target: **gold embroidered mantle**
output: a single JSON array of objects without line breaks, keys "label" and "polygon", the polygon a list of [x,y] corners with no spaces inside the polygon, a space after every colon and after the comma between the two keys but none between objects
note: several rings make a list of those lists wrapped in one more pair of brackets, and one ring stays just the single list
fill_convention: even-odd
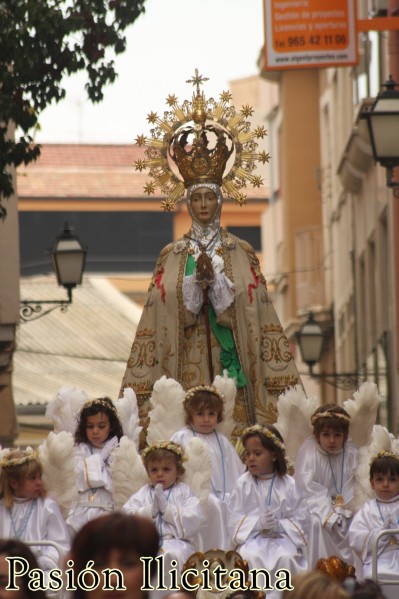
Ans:
[{"label": "gold embroidered mantle", "polygon": [[[235,302],[217,319],[219,323],[232,329],[240,362],[248,382],[247,387],[237,394],[236,406],[234,417],[240,429],[256,421],[260,423],[270,423],[276,420],[276,401],[279,394],[287,387],[298,383],[299,377],[290,351],[288,342],[267,292],[266,284],[253,248],[247,243],[221,229],[222,252],[226,276],[234,283]],[[185,389],[202,384],[210,384],[207,360],[206,332],[203,311],[197,316],[188,311],[184,306],[182,289],[189,246],[187,240],[182,239],[165,247],[158,258],[143,312],[131,350],[121,388],[131,386],[138,397],[140,414],[145,426],[148,409],[148,401],[154,382],[163,375],[177,379]],[[215,375],[220,373],[220,347],[211,330],[213,370]]]}]

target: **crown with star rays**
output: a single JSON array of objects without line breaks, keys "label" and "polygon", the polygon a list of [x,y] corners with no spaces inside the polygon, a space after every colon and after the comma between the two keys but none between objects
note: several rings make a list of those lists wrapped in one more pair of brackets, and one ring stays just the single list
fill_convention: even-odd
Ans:
[{"label": "crown with star rays", "polygon": [[[265,137],[267,133],[264,127],[260,126],[253,130],[246,119],[253,114],[253,108],[247,105],[238,110],[230,104],[232,96],[228,91],[221,92],[219,102],[211,98],[207,100],[200,88],[208,79],[199,74],[197,68],[193,77],[186,81],[196,87],[191,101],[185,100],[180,105],[176,95],[169,95],[166,100],[169,110],[165,111],[162,118],[152,111],[146,119],[155,126],[151,131],[151,137],[138,136],[136,142],[140,146],[146,146],[146,158],[135,161],[135,170],[149,169],[150,181],[145,184],[144,191],[149,195],[155,193],[157,187],[166,197],[162,204],[164,210],[169,211],[182,199],[185,189],[195,183],[216,183],[221,186],[227,197],[233,198],[239,206],[246,204],[247,196],[242,192],[249,182],[254,187],[260,187],[263,183],[262,178],[254,173],[256,162],[264,163],[269,161],[269,154],[263,151],[258,153],[258,143],[254,140]],[[181,177],[174,173],[171,166],[174,161]]]}]

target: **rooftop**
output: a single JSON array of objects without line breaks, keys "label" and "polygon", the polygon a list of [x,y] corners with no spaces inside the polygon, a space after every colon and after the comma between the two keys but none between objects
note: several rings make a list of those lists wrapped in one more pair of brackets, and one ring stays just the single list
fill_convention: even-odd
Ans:
[{"label": "rooftop", "polygon": [[[17,187],[20,200],[39,199],[53,199],[124,198],[149,199],[143,188],[149,177],[146,171],[136,171],[134,165],[135,160],[146,158],[144,148],[134,144],[129,145],[83,144],[42,144],[40,158],[26,166],[22,164],[17,170]],[[249,186],[246,191],[249,199],[265,199],[269,197],[269,187],[253,188]],[[150,196],[151,200],[159,202],[160,193]]]},{"label": "rooftop", "polygon": [[[17,336],[17,348],[14,355],[13,390],[15,403],[19,411],[25,407],[41,406],[40,412],[61,386],[70,385],[84,389],[89,397],[108,396],[115,400],[118,396],[128,357],[142,309],[122,294],[106,279],[92,276],[84,279],[83,285],[74,290],[72,303],[64,314],[58,309],[40,319],[20,324]],[[64,291],[58,287],[53,276],[21,279],[21,299],[62,299]]]}]

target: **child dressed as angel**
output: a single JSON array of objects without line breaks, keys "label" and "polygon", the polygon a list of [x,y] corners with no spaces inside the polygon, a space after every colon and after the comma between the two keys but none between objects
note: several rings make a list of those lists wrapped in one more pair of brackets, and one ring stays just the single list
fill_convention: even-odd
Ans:
[{"label": "child dressed as angel", "polygon": [[354,477],[357,461],[357,449],[349,437],[350,414],[343,408],[333,404],[326,404],[316,409],[312,416],[313,435],[306,439],[298,451],[295,462],[295,478],[300,489],[307,502],[311,515],[311,530],[309,544],[309,564],[312,568],[319,558],[326,558],[332,555],[336,555],[348,563],[353,564],[353,557],[348,538],[348,530],[353,514],[350,504],[354,495]]},{"label": "child dressed as angel", "polygon": [[[239,478],[233,488],[228,501],[228,525],[238,552],[247,562],[251,569],[267,569],[271,576],[271,584],[275,586],[274,576],[279,569],[286,569],[291,575],[308,570],[307,553],[307,532],[309,524],[309,515],[306,504],[301,498],[293,477],[288,474],[283,439],[277,429],[273,425],[263,426],[257,424],[244,430],[242,438],[248,471]],[[277,589],[266,593],[268,599],[282,595]]]},{"label": "child dressed as angel", "polygon": [[72,537],[86,523],[96,517],[115,510],[122,506],[134,490],[133,466],[141,428],[138,424],[138,413],[136,399],[133,390],[126,390],[123,398],[118,399],[115,403],[108,397],[100,397],[89,399],[83,390],[65,386],[60,388],[48,407],[46,415],[54,421],[54,429],[39,449],[40,455],[46,475],[46,483],[50,495],[59,503]]},{"label": "child dressed as angel", "polygon": [[[399,529],[399,454],[386,450],[382,450],[372,457],[369,472],[369,478],[370,484],[375,494],[375,498],[369,500],[362,506],[354,517],[349,530],[349,539],[351,547],[359,556],[362,562],[362,571],[357,573],[358,578],[372,578],[372,548],[377,534],[383,530]],[[384,586],[384,597],[396,599],[399,595],[399,582],[398,578],[399,566],[399,535],[388,534],[380,539],[378,546],[378,578],[396,580],[398,584]]]},{"label": "child dressed as angel", "polygon": [[171,560],[176,560],[177,564],[176,568],[180,573],[186,561],[196,550],[191,540],[196,534],[204,521],[204,517],[199,500],[191,491],[188,485],[180,480],[185,471],[183,464],[183,450],[181,446],[170,441],[162,441],[153,444],[144,450],[142,457],[149,481],[125,503],[123,510],[128,513],[140,515],[152,518],[155,523],[161,538],[161,552],[165,557],[165,572],[171,567]]},{"label": "child dressed as angel", "polygon": [[223,393],[214,386],[203,385],[192,388],[187,392],[183,403],[185,414],[186,425],[176,432],[171,439],[185,447],[196,436],[204,442],[208,450],[211,461],[212,470],[211,483],[211,493],[209,497],[207,521],[200,535],[201,550],[216,548],[226,550],[232,548],[230,539],[227,533],[226,512],[226,502],[235,482],[244,471],[244,465],[233,445],[223,433],[217,430],[217,425],[223,421],[225,399]]}]

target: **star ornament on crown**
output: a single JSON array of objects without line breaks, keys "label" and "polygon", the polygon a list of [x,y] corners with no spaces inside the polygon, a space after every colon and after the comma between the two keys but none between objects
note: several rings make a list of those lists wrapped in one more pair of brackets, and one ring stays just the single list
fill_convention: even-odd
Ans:
[{"label": "star ornament on crown", "polygon": [[[145,184],[144,191],[149,195],[154,194],[157,188],[167,197],[162,203],[164,210],[171,211],[174,205],[182,199],[185,189],[195,183],[216,183],[221,186],[227,197],[233,198],[240,206],[246,203],[247,197],[242,191],[249,182],[254,187],[260,187],[263,183],[261,176],[253,174],[256,162],[269,162],[269,154],[265,152],[257,152],[258,145],[255,140],[265,137],[267,133],[262,125],[251,131],[250,124],[246,119],[253,114],[252,106],[244,106],[238,111],[230,104],[231,94],[226,91],[222,92],[218,102],[211,98],[207,101],[200,87],[208,79],[199,74],[197,68],[193,77],[186,82],[196,86],[191,102],[187,100],[180,104],[175,95],[169,95],[166,100],[169,110],[165,111],[162,119],[152,111],[146,119],[155,126],[151,131],[151,138],[139,135],[136,140],[139,146],[146,146],[146,158],[135,161],[135,170],[149,169],[150,181]],[[173,162],[177,167],[180,177],[171,169]]]}]

